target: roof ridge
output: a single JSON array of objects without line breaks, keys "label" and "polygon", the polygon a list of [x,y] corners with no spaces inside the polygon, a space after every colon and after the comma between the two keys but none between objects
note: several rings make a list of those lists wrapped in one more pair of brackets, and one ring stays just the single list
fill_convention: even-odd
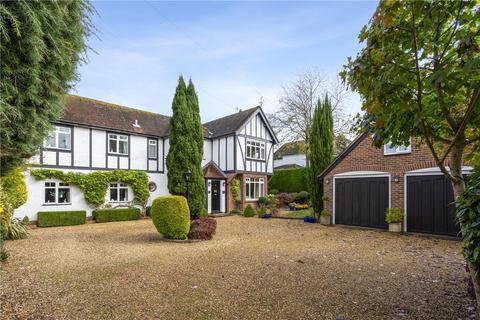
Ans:
[{"label": "roof ridge", "polygon": [[75,95],[76,94],[66,93],[67,97],[76,98],[84,100],[91,101],[103,106],[108,107],[114,108],[125,109],[128,111],[136,111],[151,114],[158,116],[160,116],[166,118],[172,118],[169,116],[158,113],[141,109],[130,107],[125,106],[104,101],[83,96]]},{"label": "roof ridge", "polygon": [[249,112],[255,109],[262,108],[259,106],[255,106],[257,107],[253,107],[243,110],[233,113],[229,114],[219,118],[214,119],[210,121],[204,123],[204,125],[206,125],[213,122],[224,119],[225,118],[230,117],[236,115],[238,115],[240,113],[244,113]]}]

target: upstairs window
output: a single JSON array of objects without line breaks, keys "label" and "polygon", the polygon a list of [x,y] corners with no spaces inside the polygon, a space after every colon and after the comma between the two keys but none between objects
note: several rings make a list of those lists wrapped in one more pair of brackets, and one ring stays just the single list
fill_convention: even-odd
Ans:
[{"label": "upstairs window", "polygon": [[47,136],[44,142],[44,145],[46,148],[50,148],[66,150],[71,150],[71,127],[55,126],[54,130],[50,131]]},{"label": "upstairs window", "polygon": [[265,143],[251,140],[247,140],[246,143],[246,157],[247,159],[260,160],[265,160]]},{"label": "upstairs window", "polygon": [[158,155],[157,140],[149,139],[148,142],[148,158],[151,159],[157,159],[158,157]]},{"label": "upstairs window", "polygon": [[128,190],[128,185],[124,183],[111,183],[109,189],[109,201],[112,202],[125,202],[129,201]]},{"label": "upstairs window", "polygon": [[390,143],[384,145],[384,155],[389,155],[404,154],[411,153],[411,145],[409,144],[408,146],[404,145],[395,146]]},{"label": "upstairs window", "polygon": [[45,182],[45,196],[44,200],[45,204],[70,204],[70,188],[69,184],[61,182]]},{"label": "upstairs window", "polygon": [[259,198],[260,197],[264,196],[264,179],[262,178],[246,178],[245,182],[246,188],[246,199],[251,200],[255,200]]},{"label": "upstairs window", "polygon": [[129,154],[128,153],[128,137],[127,135],[115,134],[110,134],[112,133],[108,134],[108,142],[109,140],[108,147],[109,153],[125,155]]}]

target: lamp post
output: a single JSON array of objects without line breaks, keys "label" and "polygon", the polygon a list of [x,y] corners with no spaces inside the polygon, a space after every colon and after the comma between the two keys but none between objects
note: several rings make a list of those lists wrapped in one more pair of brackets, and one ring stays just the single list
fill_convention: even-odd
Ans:
[{"label": "lamp post", "polygon": [[192,173],[190,169],[186,169],[188,170],[184,172],[184,176],[186,184],[186,194],[187,202],[190,209],[189,192],[189,185],[191,181]]}]

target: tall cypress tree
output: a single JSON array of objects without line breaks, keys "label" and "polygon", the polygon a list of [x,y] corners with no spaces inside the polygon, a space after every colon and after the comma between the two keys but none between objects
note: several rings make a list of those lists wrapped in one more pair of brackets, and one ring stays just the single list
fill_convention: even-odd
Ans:
[{"label": "tall cypress tree", "polygon": [[323,209],[323,189],[317,178],[320,173],[330,164],[333,159],[333,144],[334,140],[332,106],[327,94],[323,101],[318,101],[316,106],[310,131],[310,138],[309,147],[310,157],[309,180],[311,200],[315,214],[318,216]]},{"label": "tall cypress tree", "polygon": [[187,104],[192,117],[191,129],[187,132],[191,134],[192,148],[192,152],[190,153],[191,159],[191,166],[192,176],[190,198],[189,204],[193,216],[198,216],[205,212],[205,205],[206,201],[205,196],[205,183],[201,164],[203,157],[203,145],[204,141],[203,128],[199,111],[199,104],[197,95],[193,83],[190,79],[187,89]]},{"label": "tall cypress tree", "polygon": [[186,185],[184,173],[189,169],[192,173],[191,181],[189,184],[189,206],[192,216],[197,216],[201,214],[202,210],[205,206],[205,188],[201,163],[203,156],[203,127],[201,123],[199,112],[198,99],[192,82],[190,81],[188,89],[182,76],[180,76],[179,81],[173,101],[172,106],[173,114],[170,123],[169,143],[170,145],[166,163],[167,165],[168,189],[171,194],[187,196],[186,191]]}]

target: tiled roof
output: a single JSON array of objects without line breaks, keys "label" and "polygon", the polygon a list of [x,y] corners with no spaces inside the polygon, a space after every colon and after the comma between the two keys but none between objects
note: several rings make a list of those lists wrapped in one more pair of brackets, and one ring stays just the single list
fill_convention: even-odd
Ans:
[{"label": "tiled roof", "polygon": [[217,137],[233,133],[240,129],[243,124],[248,120],[253,113],[257,111],[261,107],[256,107],[241,111],[212,121],[203,124],[209,132],[211,138]]},{"label": "tiled roof", "polygon": [[[136,133],[161,137],[168,135],[170,117],[150,112],[109,103],[88,98],[68,94],[65,98],[65,107],[61,121],[92,126]],[[136,122],[139,126],[133,126]]]}]

